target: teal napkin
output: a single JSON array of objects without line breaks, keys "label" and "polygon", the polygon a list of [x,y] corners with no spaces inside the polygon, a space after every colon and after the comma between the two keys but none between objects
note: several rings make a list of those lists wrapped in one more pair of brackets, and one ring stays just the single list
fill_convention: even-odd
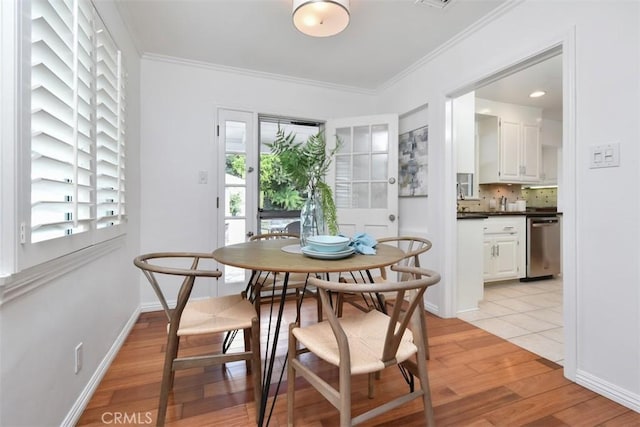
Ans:
[{"label": "teal napkin", "polygon": [[375,248],[377,244],[377,240],[370,235],[366,233],[359,233],[354,235],[350,244],[350,246],[354,248],[357,253],[364,254],[376,254]]}]

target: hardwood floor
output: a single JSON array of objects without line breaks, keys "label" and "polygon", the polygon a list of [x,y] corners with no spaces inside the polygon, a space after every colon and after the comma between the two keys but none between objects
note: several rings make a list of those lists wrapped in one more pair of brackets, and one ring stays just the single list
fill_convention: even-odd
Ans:
[{"label": "hardwood floor", "polygon": [[[459,319],[442,319],[429,315],[428,323],[431,357],[429,364],[430,382],[437,426],[640,426],[640,414],[633,411],[565,379],[560,365],[540,357]],[[159,393],[166,334],[166,322],[162,312],[142,314],[79,420],[78,426],[131,425],[154,424]],[[247,376],[244,362],[235,362],[222,367],[177,371],[166,420],[168,426],[220,426],[227,427],[255,425],[255,408],[251,386],[251,378]],[[296,426],[334,426],[338,424],[338,412],[302,380],[298,379],[296,386]],[[367,399],[367,377],[357,378],[353,386],[353,407],[356,414],[407,385],[397,369],[388,368],[376,384],[376,396],[373,400]],[[421,403],[415,401],[362,425],[369,426],[424,426]],[[221,345],[218,337],[202,336],[184,340],[180,349],[193,355]],[[270,426],[286,426],[286,377],[281,385]],[[303,308],[303,323],[315,319],[315,301],[307,300]],[[328,378],[336,377],[336,369],[318,361],[318,369]],[[294,304],[290,302],[286,307],[284,320],[287,325],[295,316]],[[262,309],[262,337],[266,338],[269,309]],[[286,332],[282,330],[278,353],[281,357],[286,353]],[[242,346],[241,337],[236,339],[237,345]]]}]

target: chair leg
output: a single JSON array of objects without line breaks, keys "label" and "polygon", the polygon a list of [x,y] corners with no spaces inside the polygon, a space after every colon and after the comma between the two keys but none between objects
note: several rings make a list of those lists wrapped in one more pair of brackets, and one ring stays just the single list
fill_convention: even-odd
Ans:
[{"label": "chair leg", "polygon": [[[317,314],[317,320],[318,322],[322,322],[323,321],[323,317],[322,302],[318,293],[316,293],[315,298],[316,298]],[[315,291],[318,292],[320,291]]]},{"label": "chair leg", "polygon": [[340,419],[340,427],[348,427],[352,425],[351,412],[351,370],[350,363],[341,363],[339,369],[339,381],[340,401],[339,405]]},{"label": "chair leg", "polygon": [[173,362],[177,356],[180,336],[168,334],[167,345],[163,370],[160,395],[156,426],[163,426],[165,423],[166,414],[168,403],[168,398],[169,392],[173,386],[173,382],[175,373],[173,369]]},{"label": "chair leg", "polygon": [[376,378],[376,374],[380,373],[378,372],[374,373],[369,373],[368,376],[368,398],[372,400],[375,396],[375,386],[374,381]]},{"label": "chair leg", "polygon": [[259,318],[254,318],[252,321],[251,335],[252,347],[251,345],[252,353],[252,372],[254,392],[254,397],[256,408],[256,422],[259,422],[259,410],[261,399],[261,376],[262,370],[261,366],[260,345],[260,323]]},{"label": "chair leg", "polygon": [[[248,352],[252,351],[252,329],[248,328],[243,330],[244,347],[246,352]],[[247,373],[252,373],[252,364],[250,360],[245,361]]]},{"label": "chair leg", "polygon": [[344,300],[344,295],[342,292],[338,292],[336,298],[336,305],[335,310],[337,317],[342,317]]},{"label": "chair leg", "polygon": [[424,326],[424,320],[423,316],[418,315],[422,328],[420,336],[417,341],[417,346],[416,361],[418,373],[418,377],[420,381],[420,385],[423,392],[423,402],[427,425],[429,427],[436,427],[431,397],[429,379],[428,380],[427,359],[428,357],[424,339],[422,337],[426,336],[427,332]]},{"label": "chair leg", "polygon": [[428,336],[427,331],[426,320],[426,316],[423,310],[420,314],[420,318],[422,330],[424,332],[423,335],[423,339],[425,350],[425,356],[426,360],[430,360],[430,353]]},{"label": "chair leg", "polygon": [[297,341],[291,332],[295,328],[299,326],[299,324],[290,324],[289,331],[288,354],[289,363],[287,365],[287,423],[288,427],[294,427],[294,410],[295,380],[295,370],[292,362],[296,356]]}]

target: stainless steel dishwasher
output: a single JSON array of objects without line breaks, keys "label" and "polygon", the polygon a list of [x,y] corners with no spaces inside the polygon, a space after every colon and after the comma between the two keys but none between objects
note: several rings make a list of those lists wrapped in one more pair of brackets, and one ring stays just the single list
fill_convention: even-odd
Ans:
[{"label": "stainless steel dishwasher", "polygon": [[527,258],[526,279],[529,280],[551,277],[561,272],[561,236],[560,223],[557,216],[553,216],[537,217],[533,216],[527,218]]}]

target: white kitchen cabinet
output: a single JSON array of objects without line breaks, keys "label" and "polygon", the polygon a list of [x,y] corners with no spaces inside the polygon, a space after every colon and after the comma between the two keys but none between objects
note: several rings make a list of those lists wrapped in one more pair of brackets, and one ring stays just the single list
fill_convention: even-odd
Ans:
[{"label": "white kitchen cabinet", "polygon": [[463,312],[478,309],[478,302],[482,300],[484,292],[483,273],[483,249],[482,244],[485,219],[480,218],[476,219],[467,218],[457,220],[457,280],[457,293],[456,297],[457,301],[457,312]]},{"label": "white kitchen cabinet", "polygon": [[475,125],[475,93],[472,91],[453,100],[453,136],[456,144],[457,160],[457,173],[464,174],[476,174]]},{"label": "white kitchen cabinet", "polygon": [[487,282],[520,278],[525,277],[526,235],[526,218],[522,216],[506,216],[504,217],[491,217],[485,220],[483,239],[483,281]]},{"label": "white kitchen cabinet", "polygon": [[540,180],[542,184],[549,185],[557,185],[558,173],[558,154],[559,148],[555,146],[542,145],[542,158]]},{"label": "white kitchen cabinet", "polygon": [[490,281],[517,278],[519,271],[519,266],[517,260],[518,239],[517,236],[509,235],[485,238],[484,242],[484,268],[483,277],[484,281]]},{"label": "white kitchen cabinet", "polygon": [[[537,124],[524,123],[519,121],[497,118],[489,120],[483,120],[483,126],[479,124],[480,168],[480,183],[540,183],[541,146],[539,128]],[[497,126],[497,129],[490,129],[491,126]]]},{"label": "white kitchen cabinet", "polygon": [[522,150],[520,159],[521,163],[521,172],[520,177],[522,181],[533,183],[540,181],[541,146],[540,139],[540,128],[538,124],[522,123],[522,137],[521,148]]}]

